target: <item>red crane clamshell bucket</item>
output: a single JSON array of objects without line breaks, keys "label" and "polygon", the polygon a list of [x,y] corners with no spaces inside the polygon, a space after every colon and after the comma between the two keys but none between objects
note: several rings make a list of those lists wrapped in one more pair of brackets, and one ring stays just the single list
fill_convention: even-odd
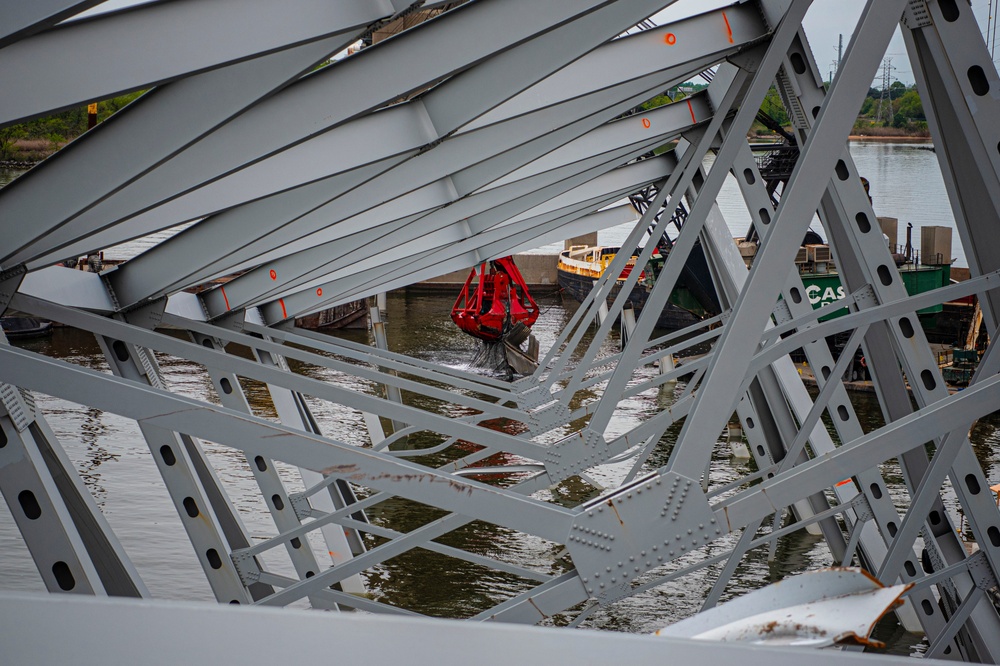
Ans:
[{"label": "red crane clamshell bucket", "polygon": [[488,270],[485,262],[471,272],[454,305],[451,316],[456,325],[467,334],[488,342],[500,342],[514,325],[519,323],[530,328],[538,318],[539,310],[512,258],[508,256],[490,261]]}]

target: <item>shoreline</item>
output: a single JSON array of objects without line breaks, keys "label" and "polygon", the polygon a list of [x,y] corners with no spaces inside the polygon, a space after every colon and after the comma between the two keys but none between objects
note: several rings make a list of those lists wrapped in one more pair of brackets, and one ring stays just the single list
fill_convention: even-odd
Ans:
[{"label": "shoreline", "polygon": [[929,136],[883,136],[861,135],[851,135],[847,138],[851,141],[864,142],[868,141],[877,142],[894,142],[917,143],[933,143],[933,138]]}]

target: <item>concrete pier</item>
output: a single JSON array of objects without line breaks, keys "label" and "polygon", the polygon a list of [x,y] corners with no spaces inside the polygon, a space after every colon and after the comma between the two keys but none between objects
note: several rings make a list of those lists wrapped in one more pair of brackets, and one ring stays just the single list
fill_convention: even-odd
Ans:
[{"label": "concrete pier", "polygon": [[[558,254],[519,254],[514,256],[515,262],[529,288],[536,294],[555,292],[559,289],[557,281],[557,274]],[[411,292],[431,291],[435,292],[448,291],[456,291],[464,285],[471,269],[465,268],[408,286],[404,290]]]}]

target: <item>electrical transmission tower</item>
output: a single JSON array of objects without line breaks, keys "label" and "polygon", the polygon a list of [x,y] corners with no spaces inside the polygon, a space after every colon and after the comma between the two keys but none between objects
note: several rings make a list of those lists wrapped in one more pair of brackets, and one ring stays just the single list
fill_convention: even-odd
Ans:
[{"label": "electrical transmission tower", "polygon": [[883,122],[887,123],[892,120],[892,103],[890,92],[890,86],[892,78],[892,57],[883,60],[882,75],[882,82],[881,93],[878,104],[875,122],[878,124]]}]

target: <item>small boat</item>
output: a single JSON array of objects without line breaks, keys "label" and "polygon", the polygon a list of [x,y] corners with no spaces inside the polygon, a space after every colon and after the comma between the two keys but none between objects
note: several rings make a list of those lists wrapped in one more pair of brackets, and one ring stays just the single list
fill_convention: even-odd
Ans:
[{"label": "small boat", "polygon": [[[621,248],[610,246],[574,246],[560,253],[557,271],[558,284],[571,296],[582,303]],[[713,307],[704,305],[685,284],[679,283],[658,317],[656,326],[661,329],[676,330],[689,326],[716,314]],[[644,269],[628,297],[629,302],[638,315],[646,304],[652,282],[651,277]],[[613,286],[607,300],[610,306],[618,295],[624,282],[634,269],[638,257],[633,255]],[[662,257],[657,249],[650,264],[662,267]]]},{"label": "small boat", "polygon": [[0,324],[5,335],[9,338],[20,338],[43,337],[52,334],[52,322],[22,316],[0,317]]}]

